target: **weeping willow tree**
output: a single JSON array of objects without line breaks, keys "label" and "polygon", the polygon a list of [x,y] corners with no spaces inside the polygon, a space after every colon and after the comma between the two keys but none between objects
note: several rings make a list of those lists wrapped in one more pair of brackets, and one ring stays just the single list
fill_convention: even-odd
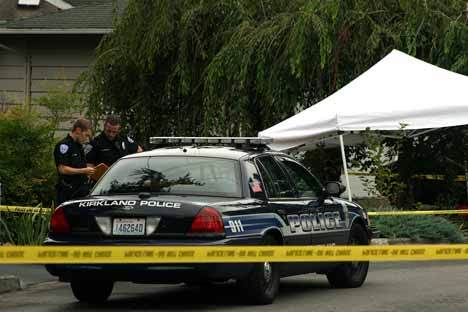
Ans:
[{"label": "weeping willow tree", "polygon": [[99,115],[111,112],[120,114],[133,129],[141,141],[152,135],[252,135],[321,100],[352,80],[395,48],[447,69],[468,75],[468,28],[465,11],[467,0],[327,0],[130,0],[122,15],[117,18],[114,31],[103,39],[97,50],[97,59],[79,85],[88,94],[89,114]]}]

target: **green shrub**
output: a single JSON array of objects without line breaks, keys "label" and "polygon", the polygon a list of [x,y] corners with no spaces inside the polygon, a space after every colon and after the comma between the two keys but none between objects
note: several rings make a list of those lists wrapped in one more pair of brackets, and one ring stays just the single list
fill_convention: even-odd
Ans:
[{"label": "green shrub", "polygon": [[375,211],[382,211],[380,210],[387,208],[385,207],[389,207],[390,203],[388,199],[384,197],[369,197],[365,198],[353,198],[353,201],[357,202],[359,205],[367,209],[369,209]]},{"label": "green shrub", "polygon": [[47,235],[50,218],[50,214],[34,213],[35,214],[12,213],[0,214],[0,242],[5,243],[9,243],[15,245],[41,245]]},{"label": "green shrub", "polygon": [[377,228],[381,235],[386,238],[408,238],[415,241],[426,240],[433,242],[459,243],[464,241],[463,235],[454,224],[443,217],[440,217],[428,215],[424,215],[420,216],[383,216],[371,217],[371,224]]},{"label": "green shrub", "polygon": [[35,206],[41,204],[44,206],[51,206],[55,194],[54,187],[56,176],[56,171],[53,158],[53,149],[54,145],[53,130],[53,124],[42,119],[36,113],[28,111],[24,109],[14,109],[4,113],[0,113],[0,183],[2,183],[2,204]]}]

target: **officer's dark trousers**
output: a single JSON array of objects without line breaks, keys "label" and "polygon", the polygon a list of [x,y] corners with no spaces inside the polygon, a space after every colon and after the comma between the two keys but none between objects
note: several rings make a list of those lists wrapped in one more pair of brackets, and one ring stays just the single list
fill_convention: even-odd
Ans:
[{"label": "officer's dark trousers", "polygon": [[56,187],[56,206],[58,206],[64,202],[69,200],[76,199],[82,197],[87,196],[89,192],[89,187],[87,184],[79,187],[74,187],[72,188],[62,185],[59,183]]}]

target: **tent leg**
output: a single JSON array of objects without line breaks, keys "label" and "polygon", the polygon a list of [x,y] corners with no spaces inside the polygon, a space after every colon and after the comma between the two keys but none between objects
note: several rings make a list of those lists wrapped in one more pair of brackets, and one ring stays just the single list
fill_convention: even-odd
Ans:
[{"label": "tent leg", "polygon": [[350,185],[346,158],[344,146],[343,135],[340,134],[339,137],[340,144],[341,150],[342,159],[344,172],[345,176],[346,184],[348,195],[348,200],[351,201],[352,201],[352,196],[351,187]]}]

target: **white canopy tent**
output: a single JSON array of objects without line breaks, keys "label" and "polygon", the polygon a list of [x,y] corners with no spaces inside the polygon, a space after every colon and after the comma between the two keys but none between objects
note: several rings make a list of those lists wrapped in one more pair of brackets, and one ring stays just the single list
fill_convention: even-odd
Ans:
[{"label": "white canopy tent", "polygon": [[372,67],[347,85],[322,101],[266,130],[260,132],[258,136],[273,138],[272,149],[283,150],[298,148],[305,150],[314,148],[317,142],[338,139],[340,144],[349,199],[352,200],[344,150],[343,135],[350,135],[350,143],[356,142],[356,132],[368,130],[385,131],[411,130],[410,135],[419,135],[431,129],[468,124],[468,77],[435,66],[415,58],[397,50],[394,50]]}]

